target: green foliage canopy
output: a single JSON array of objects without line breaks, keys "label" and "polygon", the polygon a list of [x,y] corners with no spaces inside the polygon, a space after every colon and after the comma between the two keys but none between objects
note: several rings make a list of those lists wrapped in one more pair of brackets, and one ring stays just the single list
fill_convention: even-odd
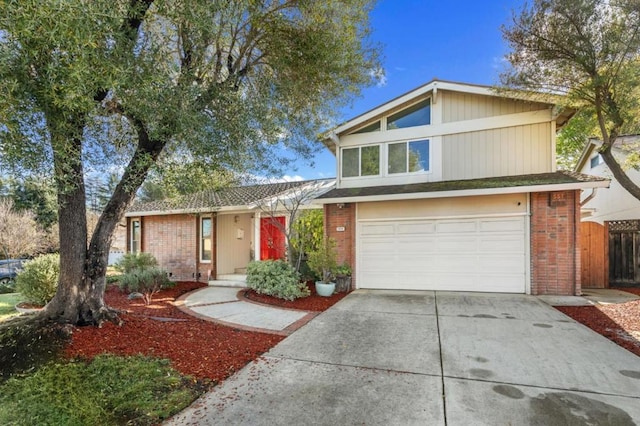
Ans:
[{"label": "green foliage canopy", "polygon": [[[640,3],[636,0],[534,0],[515,13],[510,24],[501,29],[512,51],[506,56],[511,66],[501,77],[503,83],[510,87],[541,92],[566,95],[567,106],[583,110],[597,124],[598,136],[603,142],[599,152],[617,181],[634,196],[640,200],[640,189],[626,174],[611,152],[617,138],[620,134],[637,132],[639,124],[638,117],[640,109]],[[582,131],[588,131],[590,124],[586,121]]]}]

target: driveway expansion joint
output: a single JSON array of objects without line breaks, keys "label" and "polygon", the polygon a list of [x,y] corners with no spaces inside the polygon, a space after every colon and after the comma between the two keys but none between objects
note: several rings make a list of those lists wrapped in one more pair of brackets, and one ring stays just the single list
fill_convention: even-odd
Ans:
[{"label": "driveway expansion joint", "polygon": [[262,357],[283,360],[287,360],[312,364],[316,364],[340,367],[352,368],[360,370],[377,371],[398,374],[403,374],[419,376],[434,377],[441,377],[441,374],[433,374],[411,371],[400,370],[387,368],[381,368],[351,364],[335,363],[330,362],[306,359],[290,357],[281,355],[266,353]]},{"label": "driveway expansion joint", "polygon": [[507,382],[490,380],[479,378],[473,378],[447,375],[443,375],[443,380],[446,379],[458,380],[484,383],[488,384],[505,385],[534,389],[542,389],[563,392],[577,392],[596,395],[616,397],[636,399],[640,400],[640,396],[628,395],[616,393],[605,392],[601,392],[585,389],[571,388],[547,386],[541,385]]}]

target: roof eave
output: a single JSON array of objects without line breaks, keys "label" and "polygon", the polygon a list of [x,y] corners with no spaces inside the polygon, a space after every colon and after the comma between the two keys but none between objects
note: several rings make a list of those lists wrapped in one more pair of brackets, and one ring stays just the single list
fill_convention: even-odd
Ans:
[{"label": "roof eave", "polygon": [[[556,102],[540,99],[534,99],[526,92],[508,89],[503,89],[499,92],[496,91],[496,87],[434,79],[429,82],[399,96],[375,108],[361,114],[337,126],[329,132],[325,133],[327,137],[333,134],[340,134],[353,128],[386,112],[411,101],[411,100],[434,90],[445,90],[473,94],[489,96],[494,96],[512,99],[525,100],[552,105],[556,105]],[[326,145],[332,143],[326,139],[322,141]],[[565,120],[559,124],[564,124]]]},{"label": "roof eave", "polygon": [[125,217],[157,216],[167,215],[188,214],[213,213],[245,212],[255,210],[245,205],[240,206],[210,207],[195,208],[193,209],[174,209],[166,210],[144,211],[133,211],[125,213]]},{"label": "roof eave", "polygon": [[609,187],[610,181],[608,180],[597,181],[566,183],[556,184],[534,185],[510,187],[441,191],[373,195],[369,196],[360,196],[328,198],[317,199],[313,201],[318,204],[328,204],[362,202],[393,201],[403,200],[443,198],[508,194],[521,193],[542,192],[589,189],[592,188],[604,188]]}]

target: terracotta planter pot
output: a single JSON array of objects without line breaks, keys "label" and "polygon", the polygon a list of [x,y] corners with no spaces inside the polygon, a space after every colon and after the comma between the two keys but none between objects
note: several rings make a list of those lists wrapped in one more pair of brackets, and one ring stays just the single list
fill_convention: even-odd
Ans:
[{"label": "terracotta planter pot", "polygon": [[16,303],[15,308],[18,312],[22,314],[29,313],[36,313],[42,311],[43,307],[41,306],[34,305],[26,302],[21,302],[17,304]]}]

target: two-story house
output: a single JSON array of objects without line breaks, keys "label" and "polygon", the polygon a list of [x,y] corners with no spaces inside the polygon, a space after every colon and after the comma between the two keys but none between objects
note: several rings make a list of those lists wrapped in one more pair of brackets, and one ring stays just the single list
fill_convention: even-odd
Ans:
[{"label": "two-story house", "polygon": [[348,261],[354,269],[354,288],[377,289],[439,290],[571,295],[580,295],[580,193],[582,189],[608,186],[608,180],[575,173],[556,171],[555,134],[573,113],[559,108],[552,102],[532,100],[522,93],[493,91],[490,87],[435,80],[340,125],[329,133],[325,142],[336,154],[337,186],[316,200],[324,205],[326,234],[336,240],[341,261]]}]

